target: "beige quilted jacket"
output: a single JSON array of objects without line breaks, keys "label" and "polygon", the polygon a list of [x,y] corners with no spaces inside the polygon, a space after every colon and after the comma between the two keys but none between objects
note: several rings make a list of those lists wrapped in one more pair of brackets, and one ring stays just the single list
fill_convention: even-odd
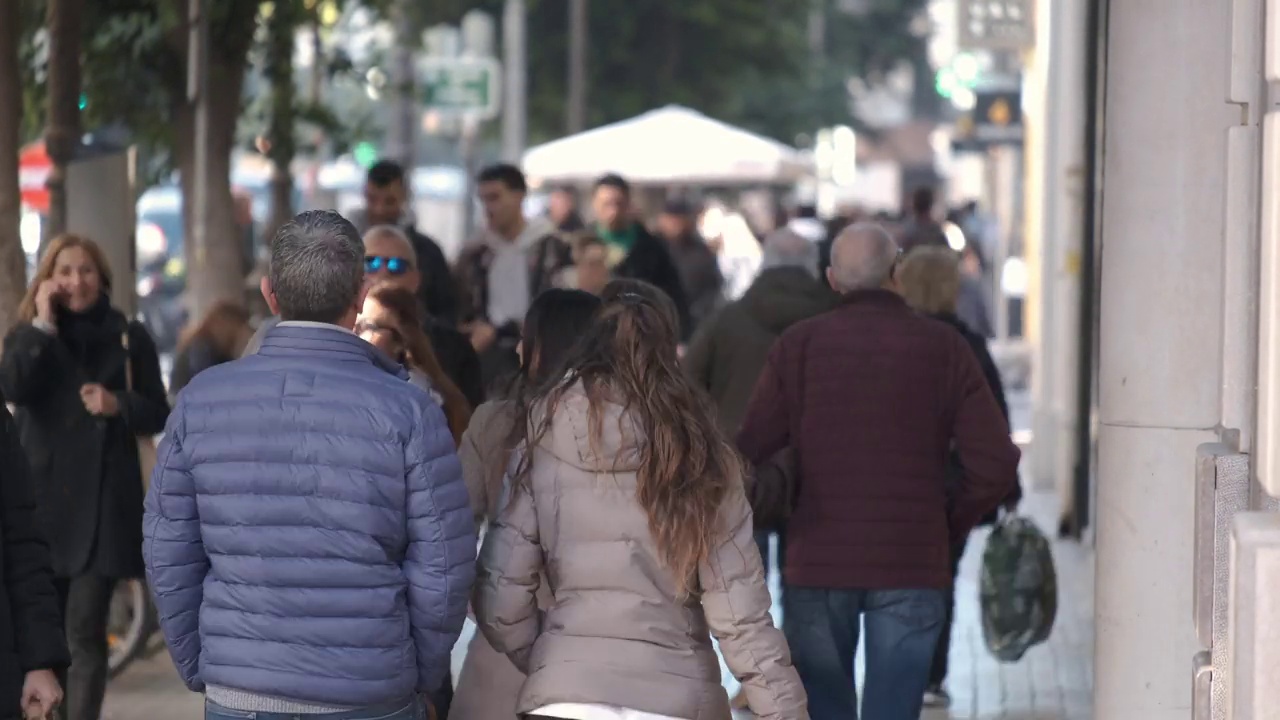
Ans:
[{"label": "beige quilted jacket", "polygon": [[[579,388],[563,397],[548,434],[533,451],[532,493],[517,489],[485,539],[473,603],[479,626],[489,641],[529,675],[516,706],[522,714],[553,703],[601,703],[690,720],[730,720],[730,709],[711,639],[718,639],[727,665],[744,686],[751,709],[760,720],[807,720],[806,699],[783,636],[771,623],[769,595],[759,555],[752,538],[752,516],[739,480],[734,482],[721,511],[722,540],[698,570],[699,593],[678,601],[676,584],[660,560],[643,511],[635,499],[637,461],[634,426],[618,405],[605,406],[601,439],[593,446],[588,437],[588,401]],[[538,611],[535,597],[544,574],[554,598],[545,616]]]}]

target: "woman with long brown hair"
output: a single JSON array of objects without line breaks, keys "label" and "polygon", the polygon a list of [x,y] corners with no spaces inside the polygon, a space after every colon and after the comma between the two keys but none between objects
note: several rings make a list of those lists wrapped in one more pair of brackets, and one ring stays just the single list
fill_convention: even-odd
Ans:
[{"label": "woman with long brown hair", "polygon": [[[635,281],[614,281],[604,289],[602,309],[561,366],[517,400],[519,411],[513,436],[519,459],[513,461],[506,505],[484,542],[473,604],[484,636],[528,675],[516,708],[530,717],[644,720],[729,719],[730,709],[711,638],[716,636],[729,668],[745,687],[750,708],[762,720],[807,719],[805,696],[782,635],[773,627],[768,594],[736,453],[721,435],[707,400],[684,377],[677,362],[679,326],[673,302],[653,286]],[[540,615],[536,595],[544,576],[552,598],[544,619]]]},{"label": "woman with long brown hair", "polygon": [[443,370],[423,329],[421,309],[417,297],[410,291],[391,283],[383,282],[374,286],[368,293],[355,328],[357,334],[409,369],[411,381],[433,395],[444,411],[456,443],[460,441],[470,421],[472,409],[462,393]]},{"label": "woman with long brown hair", "polygon": [[67,684],[68,720],[98,720],[108,672],[108,610],[114,588],[119,580],[143,577],[142,547],[143,483],[139,441],[162,432],[169,410],[155,345],[145,329],[110,305],[111,271],[100,248],[88,238],[68,234],[53,238],[19,308],[20,323],[5,338],[0,366],[0,393],[14,405],[21,442],[35,480],[36,518],[48,540],[72,658]]},{"label": "woman with long brown hair", "polygon": [[197,374],[211,367],[239,358],[255,332],[250,324],[250,315],[246,309],[228,301],[221,301],[213,306],[199,323],[192,325],[185,330],[179,341],[170,378],[170,394],[175,397]]}]

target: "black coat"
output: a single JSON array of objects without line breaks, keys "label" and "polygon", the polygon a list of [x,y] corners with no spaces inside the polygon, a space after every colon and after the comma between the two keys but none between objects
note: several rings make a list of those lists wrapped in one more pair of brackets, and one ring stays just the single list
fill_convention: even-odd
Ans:
[{"label": "black coat", "polygon": [[656,286],[667,294],[675,304],[681,325],[681,338],[686,339],[692,334],[693,324],[690,315],[689,305],[680,274],[664,241],[650,233],[641,225],[637,225],[636,239],[628,254],[613,271],[617,277],[644,281]]},{"label": "black coat", "polygon": [[[987,340],[972,329],[956,315],[948,313],[939,313],[935,318],[951,326],[963,336],[974,352],[1006,422],[1010,419],[1007,399],[999,369],[989,351]],[[957,453],[953,452],[950,461],[949,474],[953,484],[958,482],[963,470]],[[1019,482],[1004,503],[1020,501],[1022,497],[1022,490]],[[983,517],[979,524],[986,525],[994,523],[998,517],[998,510]]]},{"label": "black coat", "polygon": [[427,316],[424,329],[427,334],[442,370],[454,383],[466,398],[473,409],[484,402],[485,393],[480,360],[469,339],[457,330]]},{"label": "black coat", "polygon": [[418,261],[421,280],[418,296],[430,315],[445,324],[451,326],[457,325],[459,310],[456,286],[449,264],[437,242],[412,226],[404,228],[414,248]]},{"label": "black coat", "polygon": [[21,718],[20,702],[25,672],[39,669],[60,670],[69,664],[69,657],[64,637],[59,600],[53,585],[49,549],[37,526],[26,459],[22,451],[13,420],[0,398],[0,577],[3,581],[0,585],[0,718]]},{"label": "black coat", "polygon": [[[51,335],[24,322],[9,333],[0,362],[0,391],[17,406],[17,425],[33,476],[38,519],[51,546],[55,575],[66,578],[89,574],[119,578],[142,577],[142,510],[143,492],[137,439],[162,432],[169,410],[154,343],[141,324],[128,322],[120,312],[110,308],[94,327],[79,356],[61,335]],[[119,414],[103,419],[89,414],[80,399],[80,387],[97,381],[118,396]],[[132,367],[133,389],[127,392],[126,364]],[[129,350],[126,354],[123,333],[128,332]]]}]

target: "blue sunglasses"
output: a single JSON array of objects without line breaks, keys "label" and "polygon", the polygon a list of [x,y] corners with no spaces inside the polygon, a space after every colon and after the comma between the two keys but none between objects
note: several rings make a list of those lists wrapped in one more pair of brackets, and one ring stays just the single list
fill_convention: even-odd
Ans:
[{"label": "blue sunglasses", "polygon": [[365,267],[367,273],[376,273],[385,268],[388,273],[392,275],[400,275],[411,270],[411,263],[406,259],[397,257],[375,256],[365,256]]}]

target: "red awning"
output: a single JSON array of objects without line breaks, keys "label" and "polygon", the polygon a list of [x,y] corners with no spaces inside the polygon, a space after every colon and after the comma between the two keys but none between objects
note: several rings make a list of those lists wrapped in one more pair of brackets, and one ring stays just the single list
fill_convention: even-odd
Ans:
[{"label": "red awning", "polygon": [[46,152],[44,141],[38,141],[22,148],[19,154],[19,176],[21,199],[24,204],[41,213],[47,213],[49,206],[49,195],[46,184],[52,163]]}]

